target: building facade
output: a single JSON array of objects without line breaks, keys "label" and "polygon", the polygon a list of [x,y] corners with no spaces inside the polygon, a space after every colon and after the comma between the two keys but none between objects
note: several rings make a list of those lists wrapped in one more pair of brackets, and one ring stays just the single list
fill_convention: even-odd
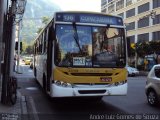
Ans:
[{"label": "building facade", "polygon": [[2,65],[4,64],[4,57],[5,49],[4,51],[5,43],[4,38],[5,36],[6,26],[7,28],[6,23],[7,15],[9,3],[9,0],[0,0],[0,97],[1,99],[2,89],[2,81],[3,71],[4,73],[3,69],[4,70]]},{"label": "building facade", "polygon": [[101,0],[101,12],[109,14],[112,14],[121,16],[124,20],[124,22],[126,26],[127,31],[127,35],[130,39],[132,44],[133,43],[149,41],[156,41],[160,40],[160,0]]},{"label": "building facade", "polygon": [[[1,103],[6,104],[7,104],[12,101],[11,100],[10,98],[13,98],[12,95],[16,95],[16,92],[15,94],[13,93],[11,84],[11,82],[13,86],[13,81],[15,85],[15,83],[13,79],[14,77],[13,71],[14,63],[14,55],[15,43],[15,39],[16,23],[20,20],[22,19],[26,2],[26,0],[0,0],[0,99]],[[20,17],[20,14],[22,17],[20,18],[17,17],[17,13]],[[13,94],[11,94],[12,92]],[[16,100],[16,97],[15,98]]]}]

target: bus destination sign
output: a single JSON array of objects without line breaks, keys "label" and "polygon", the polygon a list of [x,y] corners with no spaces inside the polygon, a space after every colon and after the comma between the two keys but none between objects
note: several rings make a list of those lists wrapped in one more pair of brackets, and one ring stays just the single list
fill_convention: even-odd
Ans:
[{"label": "bus destination sign", "polygon": [[102,15],[98,14],[94,14],[80,13],[57,13],[56,16],[56,21],[63,22],[76,22],[85,23],[89,23],[104,24],[119,25],[123,25],[122,19],[118,17],[112,16]]}]

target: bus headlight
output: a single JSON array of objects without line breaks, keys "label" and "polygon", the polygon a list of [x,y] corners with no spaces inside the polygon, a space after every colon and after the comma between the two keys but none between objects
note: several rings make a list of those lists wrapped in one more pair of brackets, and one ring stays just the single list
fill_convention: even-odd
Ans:
[{"label": "bus headlight", "polygon": [[65,87],[69,86],[68,85],[66,82],[62,82],[62,86]]},{"label": "bus headlight", "polygon": [[119,84],[119,82],[117,82],[116,81],[115,86],[118,86]]},{"label": "bus headlight", "polygon": [[126,81],[128,80],[123,80],[125,81],[117,82],[116,82],[110,85],[111,86],[117,86],[122,85],[128,82]]},{"label": "bus headlight", "polygon": [[66,87],[71,87],[73,86],[69,83],[68,83],[61,81],[55,80],[54,82],[57,86]]},{"label": "bus headlight", "polygon": [[55,81],[55,83],[57,86],[61,86],[61,82],[59,81]]},{"label": "bus headlight", "polygon": [[114,83],[115,86],[122,85],[126,83],[128,81],[126,80],[123,81]]}]

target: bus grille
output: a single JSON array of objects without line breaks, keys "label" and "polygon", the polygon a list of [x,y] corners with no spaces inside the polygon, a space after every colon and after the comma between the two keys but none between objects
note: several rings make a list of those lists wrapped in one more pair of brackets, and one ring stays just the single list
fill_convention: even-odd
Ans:
[{"label": "bus grille", "polygon": [[102,94],[106,92],[106,90],[79,90],[78,92],[81,94]]},{"label": "bus grille", "polygon": [[71,75],[78,76],[111,76],[113,74],[111,73],[71,73]]}]

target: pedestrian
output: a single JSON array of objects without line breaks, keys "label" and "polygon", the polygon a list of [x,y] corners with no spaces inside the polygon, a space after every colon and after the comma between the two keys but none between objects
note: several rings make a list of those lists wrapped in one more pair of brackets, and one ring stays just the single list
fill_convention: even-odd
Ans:
[{"label": "pedestrian", "polygon": [[146,72],[148,64],[148,60],[146,59],[144,59],[144,69]]},{"label": "pedestrian", "polygon": [[16,62],[17,58],[16,60],[16,54],[14,57],[13,70],[15,73],[16,66]]}]

